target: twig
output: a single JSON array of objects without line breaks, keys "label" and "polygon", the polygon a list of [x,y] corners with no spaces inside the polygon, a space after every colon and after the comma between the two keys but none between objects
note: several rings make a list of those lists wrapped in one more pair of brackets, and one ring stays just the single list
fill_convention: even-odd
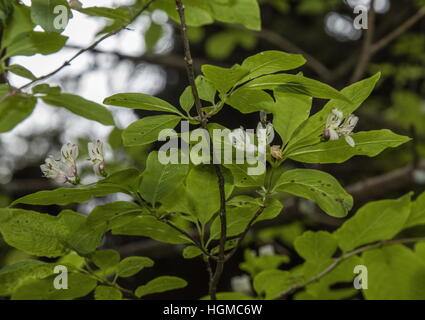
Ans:
[{"label": "twig", "polygon": [[[214,164],[215,171],[217,176],[220,195],[220,213],[219,211],[221,227],[220,244],[219,254],[215,271],[212,277],[210,277],[210,295],[212,300],[216,300],[216,289],[224,268],[225,258],[224,252],[225,250],[225,245],[227,225],[226,220],[225,194],[224,185],[224,177],[221,166],[217,164]],[[202,127],[208,132],[207,124],[208,120],[202,109],[202,104],[199,95],[195,80],[195,77],[193,69],[193,60],[191,55],[189,39],[187,33],[187,28],[184,7],[182,0],[176,0],[177,11],[180,17],[181,31],[185,54],[186,67],[188,78],[192,91],[194,97],[196,110]],[[213,158],[213,146],[210,147],[211,155],[211,161]],[[211,144],[211,139],[209,139]]]},{"label": "twig", "polygon": [[39,77],[25,84],[18,88],[14,88],[1,98],[0,99],[0,103],[11,97],[16,95],[19,92],[35,83],[43,80],[49,78],[59,72],[64,68],[70,65],[72,61],[73,61],[85,52],[93,49],[100,43],[106,39],[118,33],[124,29],[129,25],[145,10],[149,7],[151,3],[156,0],[149,0],[146,4],[137,11],[129,22],[119,28],[109,32],[88,46],[79,50],[79,51],[68,60],[66,61],[60,66],[54,70],[49,73]]},{"label": "twig", "polygon": [[238,239],[236,246],[226,255],[226,260],[230,259],[240,247],[247,234],[251,227],[262,213],[264,211],[265,207],[263,206],[261,206],[257,211],[253,217],[252,217],[247,226],[243,232],[238,238]]},{"label": "twig", "polygon": [[351,257],[366,251],[382,247],[383,246],[397,244],[404,244],[417,242],[425,240],[425,237],[418,237],[416,238],[410,238],[387,240],[381,241],[361,247],[349,252],[343,254],[339,257],[334,259],[334,261],[325,269],[319,273],[308,280],[302,283],[294,285],[282,293],[278,298],[279,299],[285,298],[286,296],[295,292],[305,287],[310,284],[319,280],[333,270],[343,261]]},{"label": "twig", "polygon": [[371,52],[373,40],[375,25],[375,9],[374,11],[375,0],[371,0],[370,7],[368,13],[368,24],[367,29],[364,36],[362,50],[357,64],[353,74],[351,78],[350,82],[353,83],[359,80],[363,75],[365,71],[369,61],[371,57]]},{"label": "twig", "polygon": [[195,77],[193,67],[193,61],[191,53],[189,39],[187,33],[187,28],[186,19],[184,11],[184,6],[182,0],[176,0],[177,10],[180,18],[182,39],[184,48],[186,66],[187,74],[190,86],[194,97],[196,110],[200,119],[202,127],[205,129],[207,124],[206,122],[207,120],[202,110],[202,104],[199,95],[197,87],[195,81]]},{"label": "twig", "polygon": [[374,54],[380,50],[385,47],[399,36],[409,29],[411,27],[422,18],[425,17],[425,6],[424,6],[414,15],[408,19],[402,24],[394,30],[377,42],[372,46],[371,51]]}]

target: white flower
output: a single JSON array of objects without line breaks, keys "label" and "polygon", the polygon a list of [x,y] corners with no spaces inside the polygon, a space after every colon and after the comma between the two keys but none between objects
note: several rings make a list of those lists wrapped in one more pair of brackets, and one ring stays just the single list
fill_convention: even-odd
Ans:
[{"label": "white flower", "polygon": [[55,180],[56,182],[61,184],[67,182],[68,179],[66,173],[61,169],[60,162],[56,160],[51,155],[45,159],[45,163],[40,166],[41,170],[46,178],[49,178]]},{"label": "white flower", "polygon": [[78,0],[71,0],[69,1],[69,5],[72,9],[76,9],[77,10],[82,9],[82,3]]},{"label": "white flower", "polygon": [[337,109],[333,109],[329,115],[327,119],[326,126],[324,132],[322,136],[330,140],[338,140],[342,135],[346,141],[351,147],[355,147],[355,141],[350,135],[355,127],[359,119],[358,117],[351,114],[347,116],[343,123],[343,113]]},{"label": "white flower", "polygon": [[323,134],[325,138],[329,138],[329,140],[337,140],[339,139],[339,135],[337,131],[337,130],[343,119],[343,113],[339,110],[334,108],[328,116],[325,129],[324,134]]},{"label": "white flower", "polygon": [[249,135],[245,132],[245,131],[242,127],[237,129],[236,129],[231,132],[228,137],[233,146],[238,150],[243,151],[249,156],[254,156],[256,149],[257,149],[255,145],[251,143],[251,139]]},{"label": "white flower", "polygon": [[89,157],[91,158],[87,159],[92,162],[94,171],[97,176],[106,176],[106,172],[103,170],[105,169],[104,158],[103,144],[104,143],[99,140],[95,141],[97,142],[89,142],[88,145],[88,149]]},{"label": "white flower", "polygon": [[272,255],[276,254],[275,253],[275,251],[273,245],[269,244],[270,245],[265,245],[259,248],[259,256]]},{"label": "white flower", "polygon": [[231,278],[231,286],[233,291],[242,293],[247,294],[248,294],[252,293],[252,289],[250,277],[247,275],[240,275],[242,276],[238,276]]},{"label": "white flower", "polygon": [[67,143],[61,147],[61,159],[60,161],[66,166],[66,170],[69,176],[76,176],[77,174],[76,160],[79,154],[78,147],[77,145],[69,143]]},{"label": "white flower", "polygon": [[347,116],[347,117],[342,124],[337,130],[339,135],[344,137],[346,141],[351,147],[355,147],[355,142],[353,138],[350,135],[354,129],[359,119],[357,116],[351,114]]},{"label": "white flower", "polygon": [[61,149],[61,156],[60,160],[55,160],[50,154],[45,160],[45,164],[41,165],[40,167],[45,177],[53,179],[58,183],[63,183],[68,182],[75,185],[79,183],[79,178],[77,174],[76,160],[78,156],[78,147],[74,144],[68,143],[63,145]]},{"label": "white flower", "polygon": [[266,141],[266,144],[270,144],[273,140],[275,135],[274,130],[272,123],[268,123],[264,126],[260,121],[257,126],[257,130],[256,130],[259,142],[260,141]]}]

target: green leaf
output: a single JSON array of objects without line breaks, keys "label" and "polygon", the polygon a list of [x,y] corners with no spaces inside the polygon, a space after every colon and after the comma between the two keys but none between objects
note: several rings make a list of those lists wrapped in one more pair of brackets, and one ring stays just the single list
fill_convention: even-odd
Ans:
[{"label": "green leaf", "polygon": [[346,96],[328,85],[313,79],[307,78],[299,74],[295,75],[289,74],[277,74],[275,75],[268,75],[254,79],[245,85],[246,88],[257,89],[272,89],[280,92],[301,94],[317,98],[330,99],[338,99],[344,101],[349,100]]},{"label": "green leaf", "polygon": [[308,118],[312,104],[312,99],[308,96],[290,93],[285,93],[275,92],[276,104],[272,110],[273,116],[273,124],[274,128],[281,138],[284,145],[288,143],[296,129]]},{"label": "green leaf", "polygon": [[117,23],[121,25],[123,25],[129,23],[131,19],[131,12],[128,10],[124,8],[117,8],[101,7],[93,6],[95,7],[90,7],[79,9],[79,11],[85,14],[96,17],[103,17],[108,18],[113,20]]},{"label": "green leaf", "polygon": [[[356,295],[358,290],[350,286],[347,288],[344,287],[340,288],[335,288],[334,285],[340,283],[352,283],[353,278],[357,275],[353,273],[354,267],[365,263],[357,256],[353,256],[338,264],[334,269],[326,274],[317,281],[310,284],[306,287],[306,292],[316,300],[335,300],[346,299]],[[320,264],[321,268],[317,268],[318,263],[307,262],[303,267],[303,271],[308,273],[304,275],[310,275],[308,279],[309,279],[331,265],[332,261],[331,259],[327,264]],[[307,266],[309,270],[305,270]],[[316,265],[316,270],[313,269]],[[309,272],[314,270],[314,273]],[[299,300],[299,297],[295,298]]]},{"label": "green leaf", "polygon": [[60,94],[61,92],[61,88],[58,86],[50,86],[50,85],[46,83],[43,83],[33,86],[31,89],[34,95],[35,94],[40,93],[49,95]]},{"label": "green leaf", "polygon": [[301,55],[297,54],[291,54],[279,51],[269,50],[271,51],[265,51],[249,57],[243,61],[242,66],[250,71],[248,76],[244,78],[244,81],[255,78],[262,75],[265,75],[297,68],[303,65],[306,61]]},{"label": "green leaf", "polygon": [[154,151],[149,154],[146,166],[139,189],[141,196],[153,205],[164,197],[173,192],[181,181],[185,179],[189,168],[189,166],[185,164],[162,164],[158,158],[164,153],[162,151],[158,152]]},{"label": "green leaf", "polygon": [[64,94],[60,94],[50,95],[42,97],[42,100],[46,103],[54,106],[63,107],[74,113],[90,120],[96,121],[107,126],[115,124],[111,113],[108,109],[99,104],[85,99],[77,95],[62,93]]},{"label": "green leaf", "polygon": [[379,249],[368,251],[362,254],[363,260],[368,269],[368,289],[362,291],[367,300],[425,300],[425,262],[418,257],[409,249],[402,245],[394,245]]},{"label": "green leaf", "polygon": [[213,85],[220,93],[225,94],[241,80],[245,76],[250,72],[246,69],[238,65],[231,68],[225,68],[209,65],[202,65],[202,71],[206,79],[212,83]]},{"label": "green leaf", "polygon": [[239,265],[240,269],[245,271],[249,273],[251,277],[255,277],[259,273],[263,271],[268,270],[278,269],[282,263],[289,263],[289,258],[287,255],[283,255],[269,254],[256,256],[255,252],[251,250],[247,249],[244,254],[245,261]]},{"label": "green leaf", "polygon": [[[217,294],[217,300],[255,300],[255,299],[242,293],[236,292],[220,292],[218,293]],[[209,300],[211,299],[210,296],[205,296],[207,297],[204,297],[200,300]]]},{"label": "green leaf", "polygon": [[37,280],[24,284],[15,291],[12,296],[12,300],[70,300],[85,296],[91,292],[97,285],[97,281],[90,277],[90,276],[78,273],[68,273],[68,289],[64,290],[58,290],[54,288],[53,283],[54,280],[57,275],[53,275],[47,278],[41,280]]},{"label": "green leaf", "polygon": [[13,129],[17,125],[29,116],[30,116],[34,109],[37,101],[34,97],[27,97],[13,96],[0,103],[0,133],[6,132]]},{"label": "green leaf", "polygon": [[107,249],[103,250],[98,250],[92,253],[91,258],[91,259],[96,265],[96,266],[105,271],[116,266],[117,266],[120,261],[120,253],[115,250],[110,249]]},{"label": "green leaf", "polygon": [[193,107],[195,101],[193,95],[192,90],[190,86],[187,86],[180,97],[179,101],[181,108],[187,112]]},{"label": "green leaf", "polygon": [[122,292],[118,289],[114,287],[106,286],[100,285],[102,286],[97,286],[95,292],[95,299],[98,300],[122,300]]},{"label": "green leaf", "polygon": [[32,73],[31,71],[24,67],[18,64],[14,64],[7,67],[6,66],[6,70],[11,72],[17,75],[31,80],[35,80],[36,78]]},{"label": "green leaf", "polygon": [[146,45],[146,49],[148,53],[154,53],[154,50],[157,43],[161,38],[163,34],[163,27],[159,24],[157,24],[151,21],[151,23],[147,31],[145,32],[144,37]]},{"label": "green leaf", "polygon": [[409,215],[411,206],[410,202],[411,194],[408,194],[400,199],[392,200],[385,200],[370,202],[359,209],[354,216],[345,222],[335,233],[340,248],[345,251],[349,251],[361,245],[381,240],[387,240],[393,238],[403,227]]},{"label": "green leaf", "polygon": [[[40,25],[45,31],[50,32],[55,32],[59,33],[63,32],[65,28],[56,28],[54,24],[60,22],[62,27],[63,19],[62,17],[64,13],[66,17],[66,22],[65,26],[67,25],[68,21],[72,16],[72,14],[67,1],[65,0],[33,0],[31,6],[31,15],[32,21],[36,24]],[[56,8],[60,8],[60,11],[56,11]],[[61,10],[65,8],[65,12]]]},{"label": "green leaf", "polygon": [[122,132],[122,136],[123,142],[125,146],[137,146],[149,144],[158,140],[160,134],[162,130],[172,129],[179,123],[181,119],[179,116],[171,115],[160,115],[154,116],[145,117],[132,123]]},{"label": "green leaf", "polygon": [[342,111],[345,116],[354,112],[366,99],[371,93],[380,77],[379,73],[371,77],[351,85],[345,88],[340,93],[351,100],[349,101],[343,101],[339,99],[331,99],[323,108],[323,109],[312,116],[305,122],[300,130],[296,131],[287,148],[287,154],[290,154],[293,150],[315,144],[320,142],[322,134],[324,130],[327,118],[332,109],[336,108]]},{"label": "green leaf", "polygon": [[11,1],[7,1],[13,6],[12,11],[7,18],[4,24],[4,28],[2,37],[1,46],[3,49],[9,46],[17,35],[27,32],[32,31],[35,26],[31,19],[30,14],[30,9],[28,6],[16,3],[11,3]]},{"label": "green leaf", "polygon": [[[260,205],[255,205],[249,204],[244,206],[238,207],[233,207],[227,208],[227,230],[226,235],[229,237],[235,236],[242,233],[246,228],[249,222],[254,216],[260,208]],[[283,206],[280,201],[275,199],[271,199],[266,203],[266,207],[258,218],[255,222],[257,222],[268,219],[272,219],[276,217],[282,210]],[[210,236],[211,239],[217,239],[220,237],[221,231],[220,219],[216,218],[213,223],[211,227]]]},{"label": "green leaf", "polygon": [[70,229],[56,217],[32,211],[20,209],[0,209],[0,231],[3,236],[6,243],[18,249],[34,255],[52,257],[64,255],[68,253],[69,249],[63,241]]},{"label": "green leaf", "polygon": [[277,298],[280,294],[289,289],[293,282],[290,272],[279,270],[267,270],[262,272],[255,276],[254,281],[254,288],[258,295],[264,295],[266,300],[271,300]]},{"label": "green leaf", "polygon": [[55,33],[41,32],[31,31],[29,32],[23,33],[14,38],[13,42],[8,46],[6,50],[6,54],[4,58],[21,55],[26,56],[31,56],[38,53],[45,55],[51,54],[56,52],[60,50],[65,44],[68,38],[64,36]]},{"label": "green leaf", "polygon": [[[207,2],[200,1],[196,0],[184,0],[186,22],[188,26],[198,27],[203,25],[210,24],[214,21],[212,14],[211,9]],[[176,9],[176,5],[173,1],[163,0],[155,0],[150,7],[160,9],[165,11],[172,19],[178,23],[180,23],[180,19]]]},{"label": "green leaf", "polygon": [[117,275],[120,277],[130,277],[136,274],[146,267],[152,267],[155,263],[150,259],[146,257],[132,256],[134,257],[128,257],[124,259],[119,263],[117,271]]},{"label": "green leaf", "polygon": [[103,205],[99,205],[94,208],[91,212],[87,218],[87,223],[90,227],[95,228],[111,228],[115,226],[115,222],[119,217],[124,216],[132,216],[141,214],[144,212],[142,208],[134,202],[124,201],[120,201],[118,202],[114,202]]},{"label": "green leaf", "polygon": [[345,217],[353,205],[353,199],[340,185],[336,179],[327,173],[318,170],[308,169],[293,169],[285,172],[281,175],[276,184],[274,190],[288,193],[314,201],[320,208],[328,214],[335,217]]},{"label": "green leaf", "polygon": [[156,217],[143,215],[132,218],[128,223],[121,226],[112,228],[112,234],[119,235],[142,236],[148,237],[158,241],[175,244],[179,244],[190,243],[191,241],[174,229],[163,222],[159,221]]},{"label": "green leaf", "polygon": [[257,175],[252,175],[248,174],[248,168],[254,168],[256,167],[246,164],[240,164],[233,163],[229,164],[224,164],[224,166],[230,170],[233,176],[235,186],[242,187],[258,187],[264,185],[265,174]]},{"label": "green leaf", "polygon": [[242,24],[247,28],[253,30],[261,30],[261,22],[260,9],[257,0],[236,0],[228,1],[224,2],[219,0],[210,0],[209,3],[213,12],[213,15],[216,20],[228,23]]},{"label": "green leaf", "polygon": [[214,104],[215,99],[216,91],[212,84],[203,76],[199,75],[195,80],[195,83],[198,89],[198,92],[200,99],[210,102]]},{"label": "green leaf", "polygon": [[333,235],[325,231],[320,231],[316,232],[310,231],[306,231],[300,236],[296,238],[294,245],[297,253],[307,261],[317,263],[328,259],[332,257],[338,247],[337,242]]},{"label": "green leaf", "polygon": [[170,276],[161,276],[150,281],[145,285],[140,286],[136,289],[135,293],[138,298],[151,294],[164,292],[177,289],[183,288],[187,286],[187,282],[185,280],[178,277]]},{"label": "green leaf", "polygon": [[52,190],[41,191],[21,197],[11,203],[11,207],[19,203],[37,205],[52,205],[50,204],[66,205],[72,203],[78,203],[85,202],[94,197],[98,197],[120,192],[127,193],[135,190],[133,185],[138,178],[139,174],[138,170],[134,169],[126,169],[114,173],[102,180],[96,183],[74,188],[60,188]]},{"label": "green leaf", "polygon": [[343,137],[337,140],[324,142],[318,142],[313,145],[309,145],[285,152],[285,156],[296,161],[308,163],[342,163],[356,155],[363,155],[373,157],[377,155],[387,148],[393,148],[412,140],[409,137],[398,135],[387,129],[382,129],[355,133],[351,135],[355,142],[355,147],[350,147]]},{"label": "green leaf", "polygon": [[230,96],[225,102],[234,108],[245,114],[255,112],[262,110],[272,111],[274,104],[274,100],[269,94],[262,90],[257,90],[241,87],[233,92]]},{"label": "green leaf", "polygon": [[90,229],[85,227],[85,216],[76,213],[66,209],[57,216],[52,216],[32,211],[20,209],[6,209],[0,209],[0,230],[6,242],[12,246],[28,253],[40,256],[55,257],[67,254],[71,249],[78,252],[87,253],[94,250],[100,243],[103,234],[103,230]]},{"label": "green leaf", "polygon": [[40,191],[20,198],[14,201],[11,205],[15,205],[19,203],[37,205],[53,205],[51,204],[65,205],[71,203],[78,203],[85,202],[95,197],[105,196],[113,193],[124,192],[123,188],[119,186],[113,185],[97,186],[96,184],[92,184],[76,188],[60,188],[52,190]]},{"label": "green leaf", "polygon": [[[209,165],[200,165],[191,169],[186,180],[186,188],[193,215],[198,218],[201,223],[206,224],[220,207],[220,195],[217,176],[214,167]],[[230,196],[233,189],[233,179],[229,171],[223,171],[225,179],[225,189],[226,197]]]},{"label": "green leaf", "polygon": [[198,247],[192,246],[187,246],[183,251],[183,257],[186,259],[191,259],[196,257],[202,254],[202,252]]},{"label": "green leaf", "polygon": [[422,194],[418,196],[412,204],[410,214],[405,224],[404,228],[408,228],[413,226],[425,224],[425,192],[422,193]]},{"label": "green leaf", "polygon": [[153,111],[157,111],[168,112],[177,114],[181,116],[182,114],[173,106],[167,102],[159,98],[152,96],[140,93],[119,93],[121,94],[116,94],[109,97],[104,100],[103,103],[109,105],[137,109]]},{"label": "green leaf", "polygon": [[6,266],[0,269],[0,297],[5,296],[9,296],[19,287],[25,283],[29,281],[37,279],[41,279],[53,274],[53,265],[45,263],[40,261],[34,260],[25,260],[16,263],[16,264]]}]

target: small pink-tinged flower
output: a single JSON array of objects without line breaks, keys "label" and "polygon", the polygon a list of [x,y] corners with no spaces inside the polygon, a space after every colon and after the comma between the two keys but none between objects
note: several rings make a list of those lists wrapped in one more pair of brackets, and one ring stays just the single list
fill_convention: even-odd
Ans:
[{"label": "small pink-tinged flower", "polygon": [[324,132],[323,133],[323,137],[330,140],[338,140],[342,135],[346,141],[351,147],[355,147],[355,140],[350,136],[356,125],[359,119],[358,117],[351,114],[346,117],[343,122],[343,113],[337,109],[333,109],[328,116]]},{"label": "small pink-tinged flower", "polygon": [[103,177],[107,175],[105,171],[104,157],[103,144],[104,143],[99,140],[95,141],[97,142],[89,142],[88,145],[88,153],[90,158],[88,160],[92,162],[94,171],[97,176],[99,176]]}]

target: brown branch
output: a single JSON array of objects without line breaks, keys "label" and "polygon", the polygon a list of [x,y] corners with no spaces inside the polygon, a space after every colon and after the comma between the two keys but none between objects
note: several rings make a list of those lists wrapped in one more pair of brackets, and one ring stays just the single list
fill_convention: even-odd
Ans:
[{"label": "brown branch", "polygon": [[95,41],[90,45],[86,47],[81,49],[73,56],[69,60],[65,61],[62,65],[57,68],[49,73],[39,77],[25,84],[18,88],[14,88],[1,98],[0,99],[0,103],[13,96],[20,92],[22,90],[32,85],[37,82],[47,79],[59,72],[66,67],[70,65],[72,61],[79,57],[83,53],[93,49],[100,43],[106,39],[114,35],[127,28],[127,26],[131,24],[141,13],[147,9],[154,0],[149,0],[146,4],[137,11],[129,22],[121,27],[110,32],[102,36],[102,37]]},{"label": "brown branch", "polygon": [[374,11],[375,0],[372,0],[370,4],[370,8],[368,12],[368,24],[367,29],[364,36],[362,50],[357,64],[353,74],[350,81],[352,83],[356,82],[361,79],[366,69],[372,54],[372,47],[375,25],[375,9]]},{"label": "brown branch", "polygon": [[[214,164],[215,171],[217,176],[220,195],[220,213],[219,211],[220,219],[221,229],[219,254],[215,271],[213,275],[210,279],[209,293],[212,300],[216,300],[216,289],[224,268],[225,258],[225,246],[227,225],[226,220],[226,215],[224,181],[224,177],[221,166],[217,164]],[[176,0],[177,11],[180,17],[181,31],[184,48],[187,73],[192,92],[194,97],[196,110],[202,127],[208,132],[207,124],[208,120],[202,109],[202,104],[199,95],[195,80],[195,77],[193,69],[193,60],[191,55],[189,39],[187,33],[187,28],[183,0]],[[213,160],[213,148],[211,144],[210,148],[211,154],[211,160]]]},{"label": "brown branch", "polygon": [[277,299],[282,299],[291,294],[305,287],[310,284],[319,280],[326,275],[336,268],[341,262],[351,257],[369,250],[375,249],[379,248],[383,246],[397,244],[404,244],[417,242],[424,241],[425,237],[419,237],[415,238],[410,238],[387,240],[381,241],[361,247],[349,252],[343,254],[339,257],[334,259],[334,261],[324,270],[303,283],[297,284],[294,285],[282,293]]},{"label": "brown branch", "polygon": [[385,47],[389,44],[399,36],[405,32],[415,24],[421,19],[425,17],[425,6],[424,6],[414,15],[408,19],[402,24],[397,28],[384,37],[373,45],[371,49],[372,54],[374,54]]},{"label": "brown branch", "polygon": [[264,206],[261,206],[249,222],[247,226],[243,232],[238,238],[237,244],[236,245],[231,251],[231,252],[226,255],[226,260],[230,259],[236,252],[240,247],[248,232],[252,226],[258,218],[261,215],[265,208]]},{"label": "brown branch", "polygon": [[[152,54],[144,54],[139,56],[131,55],[124,54],[116,51],[107,51],[94,48],[89,51],[95,54],[100,54],[111,55],[116,57],[121,60],[127,60],[136,63],[140,63],[144,62],[159,65],[166,67],[181,69],[185,69],[186,67],[184,60],[181,56],[173,54],[160,55]],[[201,70],[201,66],[210,62],[204,60],[199,60],[195,62],[193,68],[197,71]],[[73,45],[66,45],[66,48],[73,49],[83,49],[79,46]]]}]

